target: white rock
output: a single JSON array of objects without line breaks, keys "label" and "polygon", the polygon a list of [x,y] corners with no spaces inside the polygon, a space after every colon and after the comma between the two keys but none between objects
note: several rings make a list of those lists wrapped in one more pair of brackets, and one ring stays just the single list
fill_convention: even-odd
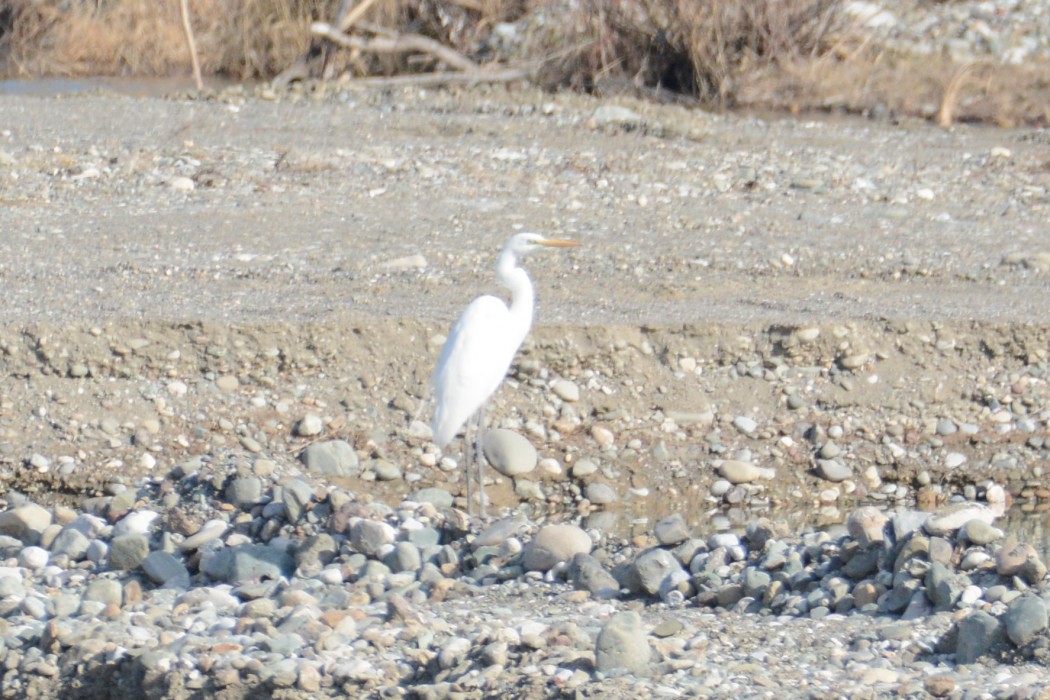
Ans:
[{"label": "white rock", "polygon": [[569,402],[575,402],[579,400],[580,396],[580,389],[574,382],[564,379],[558,379],[553,384],[551,388],[556,395],[563,400]]},{"label": "white rock", "polygon": [[724,460],[718,467],[718,471],[721,476],[733,484],[749,483],[761,479],[770,480],[775,477],[775,471],[770,468],[759,467],[749,462],[738,460]]}]

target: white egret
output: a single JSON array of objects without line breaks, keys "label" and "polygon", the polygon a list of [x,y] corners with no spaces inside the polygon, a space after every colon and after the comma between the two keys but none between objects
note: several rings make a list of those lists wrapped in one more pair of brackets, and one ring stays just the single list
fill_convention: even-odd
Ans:
[{"label": "white egret", "polygon": [[[480,429],[482,407],[504,379],[516,353],[532,325],[534,298],[532,283],[527,273],[519,264],[519,258],[547,247],[577,247],[579,243],[546,238],[536,233],[520,233],[510,238],[499,254],[496,266],[497,280],[511,292],[510,306],[496,296],[484,295],[474,300],[463,312],[451,329],[432,379],[436,402],[432,423],[434,445],[443,449],[467,421],[473,417]],[[481,457],[476,448],[474,458],[476,463],[481,515],[485,515],[485,498],[482,484]],[[466,475],[468,508],[471,504],[469,461]],[[469,429],[464,452],[470,450]]]}]

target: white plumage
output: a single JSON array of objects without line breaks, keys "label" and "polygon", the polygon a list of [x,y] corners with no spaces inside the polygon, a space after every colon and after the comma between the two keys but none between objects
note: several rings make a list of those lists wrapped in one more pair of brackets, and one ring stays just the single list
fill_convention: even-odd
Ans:
[{"label": "white plumage", "polygon": [[452,327],[433,376],[436,405],[432,423],[433,441],[439,448],[444,448],[466,422],[480,410],[505,377],[517,351],[531,327],[534,302],[533,286],[525,270],[519,266],[519,259],[523,256],[546,247],[576,247],[574,242],[549,239],[534,233],[522,233],[512,237],[501,250],[496,264],[497,280],[510,291],[511,299],[509,306],[499,298],[487,295],[475,299],[464,311]]}]

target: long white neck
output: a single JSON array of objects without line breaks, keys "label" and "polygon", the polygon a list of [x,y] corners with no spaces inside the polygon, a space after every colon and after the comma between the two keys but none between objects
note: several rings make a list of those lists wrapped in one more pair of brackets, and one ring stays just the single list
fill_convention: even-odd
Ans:
[{"label": "long white neck", "polygon": [[510,315],[512,322],[512,329],[516,334],[517,344],[523,341],[532,323],[534,300],[534,291],[529,277],[525,270],[518,265],[517,257],[513,251],[505,249],[500,253],[496,266],[497,280],[511,292],[511,302],[509,306]]}]

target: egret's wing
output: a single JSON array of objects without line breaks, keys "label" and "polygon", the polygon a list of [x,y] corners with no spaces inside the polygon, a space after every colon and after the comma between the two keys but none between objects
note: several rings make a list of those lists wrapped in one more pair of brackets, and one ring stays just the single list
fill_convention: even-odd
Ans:
[{"label": "egret's wing", "polygon": [[433,422],[434,442],[441,447],[447,444],[467,419],[478,410],[498,387],[508,370],[516,350],[509,327],[509,311],[504,302],[493,296],[483,296],[472,302],[453,325],[433,376],[436,404]]}]

